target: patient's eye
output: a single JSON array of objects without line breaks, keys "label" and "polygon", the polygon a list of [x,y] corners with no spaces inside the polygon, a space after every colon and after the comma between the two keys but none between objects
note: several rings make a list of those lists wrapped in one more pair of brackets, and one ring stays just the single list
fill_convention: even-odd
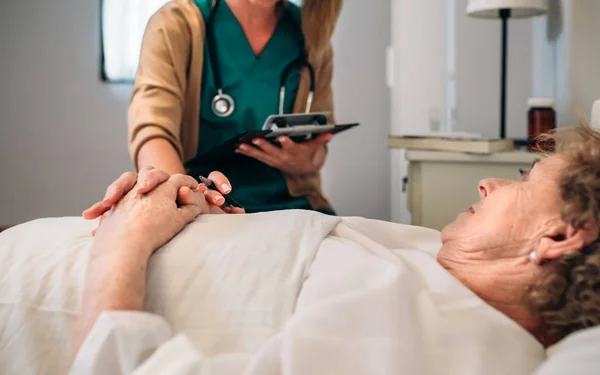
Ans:
[{"label": "patient's eye", "polygon": [[535,159],[532,163],[531,168],[526,170],[522,169],[519,169],[519,171],[521,176],[520,180],[523,181],[524,181],[528,180],[530,172],[535,166],[539,161],[539,159]]}]

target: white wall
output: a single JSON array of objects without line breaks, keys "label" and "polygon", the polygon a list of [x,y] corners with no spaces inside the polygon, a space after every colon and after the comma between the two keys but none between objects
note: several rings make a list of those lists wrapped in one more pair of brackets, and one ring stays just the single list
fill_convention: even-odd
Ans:
[{"label": "white wall", "polygon": [[[41,217],[71,215],[78,215],[88,205],[101,197],[107,185],[122,172],[131,168],[126,146],[126,113],[131,87],[127,85],[105,85],[98,80],[99,31],[99,1],[55,0],[32,0],[28,1],[0,1],[0,44],[3,48],[0,65],[0,226],[15,224]],[[337,117],[341,121],[361,121],[362,127],[339,136],[333,143],[324,174],[324,189],[341,214],[385,219],[389,217],[389,162],[385,145],[389,124],[389,96],[384,82],[385,47],[389,42],[389,4],[375,7],[366,2],[347,1],[335,38],[336,66],[334,84]],[[366,181],[367,189],[359,185],[361,180]]]},{"label": "white wall", "polygon": [[[495,137],[500,136],[500,90],[501,56],[501,20],[471,18],[466,13],[468,0],[456,0],[457,9],[456,58],[457,73],[458,123],[459,130],[478,133]],[[527,138],[527,100],[533,93],[532,68],[532,19],[509,19],[508,25],[507,84],[506,120],[507,138]]]},{"label": "white wall", "polygon": [[335,55],[334,90],[336,111],[336,121],[341,122],[361,122],[359,127],[341,134],[332,142],[328,159],[323,174],[325,192],[340,215],[362,216],[389,221],[390,213],[390,198],[389,154],[387,146],[390,122],[390,92],[386,84],[386,49],[390,42],[390,0],[364,1],[345,0],[343,10],[333,39]]},{"label": "white wall", "polygon": [[78,214],[95,199],[100,199],[107,184],[130,166],[126,145],[126,131],[125,114],[130,87],[102,85],[98,80],[99,8],[98,1],[61,0],[57,1],[32,0],[28,1],[0,1],[0,32],[2,51],[0,62],[0,161],[0,225],[9,225],[40,217]]},{"label": "white wall", "polygon": [[577,124],[580,114],[589,121],[593,101],[600,99],[600,76],[597,72],[600,65],[600,45],[597,40],[600,33],[600,25],[597,20],[600,13],[600,2],[596,0],[549,0],[550,8],[549,17],[538,19],[534,22],[534,85],[535,95],[548,95],[557,98],[557,122],[559,126],[571,126]]},{"label": "white wall", "polygon": [[[526,116],[527,109],[526,101],[529,96],[551,96],[557,99],[557,118],[558,126],[576,125],[579,113],[589,119],[593,101],[600,99],[600,76],[597,72],[600,65],[600,45],[597,40],[600,33],[600,0],[549,0],[549,15],[530,19],[509,21],[509,39],[507,105],[507,133],[509,137],[522,138],[526,136],[527,123]],[[459,17],[458,48],[458,78],[459,114],[462,130],[479,131],[489,135],[496,135],[499,85],[500,33],[500,21],[474,20],[463,15]],[[468,0],[456,0],[462,10]]]},{"label": "white wall", "polygon": [[[534,92],[534,96],[547,96],[556,98],[557,126],[571,125],[575,119],[572,103],[573,99],[571,76],[573,65],[572,56],[573,14],[572,6],[575,2],[568,0],[549,0],[549,12],[547,16],[536,18],[533,22],[533,65],[532,69]],[[586,1],[577,0],[578,5]]]},{"label": "white wall", "polygon": [[566,2],[571,9],[566,15],[571,26],[567,29],[571,34],[567,37],[570,47],[568,52],[570,68],[570,102],[568,106],[569,116],[565,120],[567,125],[574,125],[578,119],[579,113],[589,120],[593,101],[600,99],[600,0],[571,0]]}]

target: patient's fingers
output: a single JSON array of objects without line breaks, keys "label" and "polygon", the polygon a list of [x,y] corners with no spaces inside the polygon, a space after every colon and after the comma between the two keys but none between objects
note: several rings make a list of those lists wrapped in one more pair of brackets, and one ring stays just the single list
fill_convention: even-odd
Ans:
[{"label": "patient's fingers", "polygon": [[148,192],[152,190],[157,186],[168,180],[170,176],[169,174],[159,169],[152,168],[150,169],[143,169],[141,170],[137,179],[138,192],[143,194]]},{"label": "patient's fingers", "polygon": [[208,213],[208,204],[206,201],[204,194],[203,194],[197,190],[193,190],[186,186],[183,186],[178,189],[177,197],[177,201],[179,205],[195,205],[201,207],[201,212]]},{"label": "patient's fingers", "polygon": [[[112,208],[120,199],[130,191],[138,182],[138,174],[131,172],[125,172],[107,188],[103,201],[95,204],[83,212],[82,215],[85,219],[90,220],[96,219]],[[142,179],[143,185],[140,189],[141,194],[151,190],[157,185],[165,181],[168,177],[164,171],[157,170],[150,166],[141,168],[139,178]]]},{"label": "patient's fingers", "polygon": [[[133,172],[125,172],[114,182],[107,188],[106,193],[104,199],[102,203],[106,206],[111,206],[115,204],[136,185],[137,181],[137,174]],[[150,169],[150,167],[144,169]]]},{"label": "patient's fingers", "polygon": [[169,177],[169,182],[178,189],[184,186],[188,187],[193,190],[197,190],[199,184],[197,180],[192,177],[187,175],[181,174],[174,174]]},{"label": "patient's fingers", "polygon": [[177,192],[177,203],[182,205],[189,204],[198,204],[205,205],[202,193],[197,190],[193,190],[186,186],[181,186]]},{"label": "patient's fingers", "polygon": [[186,186],[182,186],[177,191],[177,202],[180,206],[177,209],[181,214],[186,223],[192,222],[196,217],[202,213],[208,213],[208,206],[204,199],[204,195],[197,190],[193,190]]},{"label": "patient's fingers", "polygon": [[191,222],[198,216],[202,213],[202,210],[199,206],[192,204],[188,205],[183,205],[178,208],[178,210],[181,214],[186,223],[190,223]]},{"label": "patient's fingers", "polygon": [[185,205],[192,204],[191,201],[191,189],[187,187],[182,187],[178,189],[177,196],[176,200],[178,205]]},{"label": "patient's fingers", "polygon": [[83,212],[82,215],[85,219],[90,220],[94,219],[100,216],[110,209],[115,204],[128,192],[134,187],[137,182],[137,174],[133,172],[125,172],[114,182],[107,188],[103,201],[95,204]]},{"label": "patient's fingers", "polygon": [[215,185],[219,190],[222,194],[227,194],[231,192],[232,188],[231,184],[227,177],[222,173],[218,171],[214,171],[209,174],[208,178],[213,181]]},{"label": "patient's fingers", "polygon": [[184,205],[193,204],[197,205],[201,205],[204,213],[209,213],[213,211],[209,208],[209,204],[218,207],[222,205],[225,201],[222,195],[215,191],[211,190],[207,190],[203,193],[199,190],[192,190],[187,187],[180,187],[177,200],[179,204]]},{"label": "patient's fingers", "polygon": [[138,191],[143,194],[153,190],[155,187],[168,180],[170,176],[164,171],[148,166],[141,169],[139,175],[133,172],[127,172],[123,174],[107,188],[104,200],[95,204],[82,213],[83,217],[88,220],[97,218],[113,207],[119,200],[133,189],[136,183],[139,187]]},{"label": "patient's fingers", "polygon": [[97,227],[96,228],[92,230],[92,235],[94,238],[97,230],[97,228],[99,228],[103,221],[105,216],[103,214],[101,217],[100,215],[100,219]]},{"label": "patient's fingers", "polygon": [[110,209],[110,207],[105,206],[102,202],[98,202],[89,208],[85,210],[82,214],[83,218],[87,220],[92,220],[97,218],[104,214],[104,213]]}]

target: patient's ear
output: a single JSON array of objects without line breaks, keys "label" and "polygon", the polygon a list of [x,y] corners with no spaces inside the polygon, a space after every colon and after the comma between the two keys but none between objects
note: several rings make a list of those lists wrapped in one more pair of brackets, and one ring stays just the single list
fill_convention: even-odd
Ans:
[{"label": "patient's ear", "polygon": [[588,226],[581,229],[576,229],[572,226],[568,225],[557,234],[542,237],[536,250],[536,257],[540,262],[558,259],[562,254],[574,253],[582,250],[584,246],[589,244],[597,238],[598,234],[597,228]]}]

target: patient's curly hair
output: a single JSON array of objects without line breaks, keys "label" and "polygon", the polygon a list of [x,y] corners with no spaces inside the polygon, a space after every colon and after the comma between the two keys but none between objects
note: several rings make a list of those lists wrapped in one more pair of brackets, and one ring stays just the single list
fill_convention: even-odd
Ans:
[{"label": "patient's curly hair", "polygon": [[[548,339],[559,340],[575,331],[594,326],[600,325],[600,236],[595,241],[586,246],[579,252],[565,255],[548,266],[548,272],[529,290],[528,301],[533,311],[540,319]],[[562,219],[577,229],[589,226],[597,229],[600,222],[600,133],[583,123],[579,127],[559,129],[543,138],[554,141],[558,152],[566,152],[569,165],[561,174],[559,185],[562,202]]]}]

